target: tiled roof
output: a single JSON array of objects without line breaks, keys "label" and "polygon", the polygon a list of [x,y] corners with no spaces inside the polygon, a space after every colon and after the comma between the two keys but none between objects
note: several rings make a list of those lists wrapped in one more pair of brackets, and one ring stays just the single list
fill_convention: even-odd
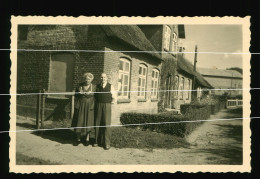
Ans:
[{"label": "tiled roof", "polygon": [[195,75],[196,77],[197,83],[199,83],[202,87],[213,88],[203,77],[199,72],[195,71],[194,72],[194,67],[187,59],[186,60],[183,56],[179,55],[177,57],[178,61],[177,59],[177,66],[179,70],[182,70],[189,74],[193,76]]},{"label": "tiled roof", "polygon": [[[102,25],[102,27],[105,33],[108,37],[116,38],[123,41],[124,42],[137,49],[137,50],[144,51],[149,51],[153,52],[156,51],[156,50],[151,43],[146,37],[145,35],[140,28],[136,25]],[[154,57],[155,57],[160,60],[162,59],[160,55],[157,53],[153,53],[145,52]]]},{"label": "tiled roof", "polygon": [[198,70],[202,75],[213,76],[225,77],[229,77],[242,78],[242,74],[237,71],[233,70],[216,69],[204,68],[198,68]]}]

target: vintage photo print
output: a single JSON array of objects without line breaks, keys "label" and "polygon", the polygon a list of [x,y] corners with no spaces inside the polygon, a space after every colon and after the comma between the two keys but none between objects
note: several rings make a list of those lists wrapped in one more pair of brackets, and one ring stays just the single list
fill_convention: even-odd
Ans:
[{"label": "vintage photo print", "polygon": [[251,171],[250,162],[251,145],[250,116],[250,17],[154,17],[75,17],[13,16],[11,20],[11,64],[10,137],[10,172],[19,173],[41,173],[80,172],[84,173],[111,172],[246,172]]}]

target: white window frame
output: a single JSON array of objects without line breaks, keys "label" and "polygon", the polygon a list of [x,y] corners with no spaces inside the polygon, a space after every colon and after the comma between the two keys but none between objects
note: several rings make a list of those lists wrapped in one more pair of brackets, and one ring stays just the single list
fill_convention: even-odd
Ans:
[{"label": "white window frame", "polygon": [[190,94],[191,90],[190,92],[191,88],[191,80],[189,79],[187,79],[187,86],[188,84],[186,94],[186,100],[189,100],[190,98]]},{"label": "white window frame", "polygon": [[203,88],[199,87],[197,89],[197,98],[201,98],[202,93],[202,89]]},{"label": "white window frame", "polygon": [[171,50],[174,55],[175,55],[177,54],[173,52],[177,52],[177,35],[174,31],[173,33],[173,36]]},{"label": "white window frame", "polygon": [[171,29],[167,24],[164,29],[165,29],[164,32],[164,49],[167,51],[169,51],[170,47],[171,33]]},{"label": "white window frame", "polygon": [[177,74],[175,77],[175,85],[174,98],[177,99],[178,99],[178,98],[179,90],[178,92],[179,88],[179,77]]},{"label": "white window frame", "polygon": [[[131,61],[126,58],[120,58],[119,61],[119,65],[121,60],[122,63],[123,61],[123,69],[119,69],[121,68],[119,66],[118,86],[118,98],[121,99],[129,99],[130,83],[130,77],[131,65]],[[127,78],[128,82],[126,86],[125,84],[125,76],[127,76]],[[129,68],[127,72],[126,68],[126,63],[128,63],[128,66]],[[121,74],[122,76],[121,82],[119,82],[119,81]],[[125,91],[124,87],[127,86],[127,88]],[[121,87],[121,91],[120,89]]]},{"label": "white window frame", "polygon": [[[138,98],[142,98],[145,99],[146,97],[147,76],[148,67],[146,65],[142,64],[140,64],[138,70],[138,83],[137,85],[138,89],[138,93],[137,93]],[[140,67],[141,69],[141,75],[140,72]],[[139,81],[141,79],[140,83],[139,85]],[[144,68],[145,70],[145,75],[144,72]]]},{"label": "white window frame", "polygon": [[183,77],[181,77],[181,81],[179,83],[179,87],[180,91],[179,95],[179,99],[182,100],[184,99],[184,90],[185,78]]},{"label": "white window frame", "polygon": [[152,83],[151,94],[151,98],[154,99],[158,99],[158,95],[159,81],[159,76],[160,74],[158,69],[153,69],[152,74]]}]

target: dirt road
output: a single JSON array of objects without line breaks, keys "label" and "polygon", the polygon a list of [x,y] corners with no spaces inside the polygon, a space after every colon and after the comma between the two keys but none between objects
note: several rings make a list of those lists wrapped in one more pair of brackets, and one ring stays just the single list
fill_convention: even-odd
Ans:
[{"label": "dirt road", "polygon": [[[153,164],[162,164],[242,164],[242,120],[233,120],[231,121],[220,121],[206,122],[199,127],[190,135],[185,139],[192,145],[188,148],[168,149],[155,149],[151,150],[131,149],[130,148],[122,149],[112,148],[107,151],[102,148],[90,146],[86,147],[81,144],[76,147],[69,144],[64,144],[35,135],[29,132],[18,132],[16,142],[17,148],[17,153],[31,157],[39,158],[39,159],[61,164],[76,164],[80,165],[89,164]],[[223,110],[215,115],[211,115],[211,119],[231,118],[242,117],[237,114],[229,110]],[[25,123],[26,121],[18,118],[17,130],[28,129],[19,124]]]}]

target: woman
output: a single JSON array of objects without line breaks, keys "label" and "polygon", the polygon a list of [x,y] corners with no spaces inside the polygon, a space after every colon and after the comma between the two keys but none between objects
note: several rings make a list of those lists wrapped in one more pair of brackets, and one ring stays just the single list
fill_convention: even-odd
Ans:
[{"label": "woman", "polygon": [[74,117],[74,121],[71,127],[75,127],[76,139],[73,144],[75,146],[80,145],[78,144],[82,141],[83,145],[88,146],[89,144],[89,137],[91,130],[92,132],[92,127],[90,128],[87,127],[94,126],[94,94],[96,86],[91,83],[94,78],[93,74],[89,73],[84,73],[83,78],[83,82],[81,83],[76,91],[76,99],[75,108],[76,108]]}]

